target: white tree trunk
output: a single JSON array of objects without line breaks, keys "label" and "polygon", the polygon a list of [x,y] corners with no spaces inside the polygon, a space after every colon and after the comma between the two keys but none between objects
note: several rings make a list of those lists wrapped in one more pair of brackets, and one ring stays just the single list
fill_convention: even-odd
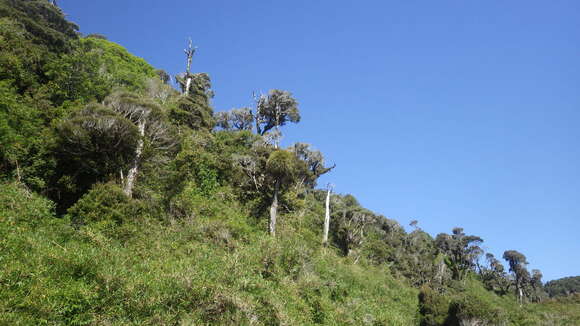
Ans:
[{"label": "white tree trunk", "polygon": [[124,188],[124,192],[128,197],[132,198],[132,192],[135,180],[138,172],[138,168],[143,149],[144,145],[145,125],[145,120],[139,120],[138,125],[140,139],[139,139],[135,153],[135,157],[132,165],[128,172]]},{"label": "white tree trunk", "polygon": [[327,191],[326,201],[325,206],[325,218],[324,222],[323,239],[323,243],[325,246],[328,242],[328,238],[330,221],[330,202],[331,188],[329,187]]},{"label": "white tree trunk", "polygon": [[188,96],[192,81],[192,78],[188,76],[186,81],[185,92],[185,96]]},{"label": "white tree trunk", "polygon": [[275,186],[274,194],[272,204],[270,208],[270,221],[269,230],[271,235],[275,237],[276,226],[277,214],[278,202],[279,182],[280,181],[276,181]]}]

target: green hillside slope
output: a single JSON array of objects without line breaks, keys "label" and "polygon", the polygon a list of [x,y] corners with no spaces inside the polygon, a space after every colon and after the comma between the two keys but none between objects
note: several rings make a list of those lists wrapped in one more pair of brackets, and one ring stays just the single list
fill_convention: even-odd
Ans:
[{"label": "green hillside slope", "polygon": [[[318,177],[335,169],[326,163],[323,154],[304,142],[280,149],[279,141],[284,125],[301,121],[299,103],[290,92],[278,89],[255,97],[255,107],[214,113],[210,101],[213,96],[210,75],[184,69],[173,88],[169,76],[99,35],[84,37],[77,32],[77,26],[67,21],[58,7],[45,0],[0,1],[0,325],[580,325],[580,297],[573,295],[548,300],[538,270],[528,271],[525,255],[509,249],[504,255],[505,265],[482,249],[482,239],[459,228],[433,237],[414,224],[410,233],[396,222],[362,207],[352,195],[333,194],[317,186]],[[323,243],[327,199],[329,210],[328,241]]]}]

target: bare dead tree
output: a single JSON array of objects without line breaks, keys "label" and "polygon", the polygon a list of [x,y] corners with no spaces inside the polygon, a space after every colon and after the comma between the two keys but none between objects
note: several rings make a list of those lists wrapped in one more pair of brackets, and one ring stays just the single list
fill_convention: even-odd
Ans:
[{"label": "bare dead tree", "polygon": [[327,183],[327,193],[325,205],[325,216],[323,234],[323,245],[327,245],[328,241],[328,237],[330,224],[330,199],[332,191],[333,186],[329,183],[328,185]]},{"label": "bare dead tree", "polygon": [[186,75],[185,73],[186,82],[184,92],[185,95],[188,96],[191,85],[193,79],[193,75],[191,73],[191,65],[193,57],[196,51],[196,48],[192,46],[192,41],[189,37],[188,48],[184,49],[184,51],[186,55],[187,60],[186,67]]}]

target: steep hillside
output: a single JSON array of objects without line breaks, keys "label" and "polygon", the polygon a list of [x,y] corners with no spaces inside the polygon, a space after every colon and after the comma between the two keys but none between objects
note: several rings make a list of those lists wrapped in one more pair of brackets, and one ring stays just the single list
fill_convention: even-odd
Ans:
[{"label": "steep hillside", "polygon": [[0,287],[0,325],[576,325],[580,324],[580,300],[577,295],[548,300],[538,270],[528,271],[524,254],[508,249],[503,257],[508,266],[482,249],[483,239],[458,228],[434,238],[413,223],[414,231],[408,233],[397,222],[363,208],[353,196],[337,194],[317,187],[317,179],[337,167],[326,164],[323,154],[303,142],[281,149],[279,140],[285,124],[301,122],[299,102],[287,91],[274,89],[265,94],[256,94],[254,107],[213,113],[210,75],[192,72],[188,64],[172,86],[170,76],[100,35],[82,36],[50,0],[0,1]]}]

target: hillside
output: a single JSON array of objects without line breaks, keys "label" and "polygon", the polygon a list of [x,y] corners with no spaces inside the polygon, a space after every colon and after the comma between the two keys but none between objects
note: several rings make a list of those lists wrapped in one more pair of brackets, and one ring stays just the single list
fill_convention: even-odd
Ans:
[{"label": "hillside", "polygon": [[[299,101],[289,91],[273,89],[266,94],[255,94],[255,107],[214,113],[211,103],[213,95],[209,74],[193,72],[188,64],[172,86],[172,77],[100,35],[83,36],[50,0],[0,1],[0,325],[580,325],[580,297],[576,294],[548,300],[540,270],[528,271],[525,254],[507,249],[503,257],[507,265],[482,249],[483,239],[458,227],[434,238],[412,222],[414,231],[408,232],[397,222],[362,207],[353,195],[335,194],[317,184],[319,177],[339,168],[326,163],[323,153],[302,142],[282,149],[279,141],[285,125],[301,121]],[[327,206],[329,224],[325,234]],[[189,47],[189,59],[196,52]]]}]

